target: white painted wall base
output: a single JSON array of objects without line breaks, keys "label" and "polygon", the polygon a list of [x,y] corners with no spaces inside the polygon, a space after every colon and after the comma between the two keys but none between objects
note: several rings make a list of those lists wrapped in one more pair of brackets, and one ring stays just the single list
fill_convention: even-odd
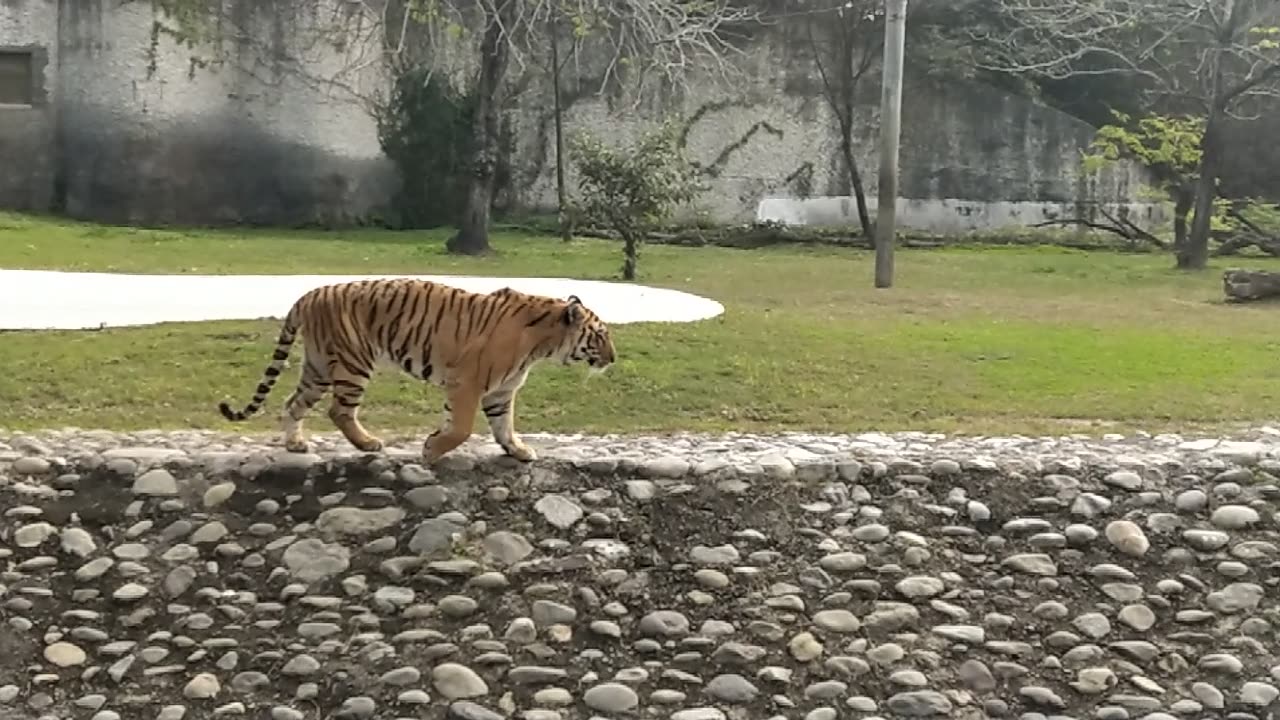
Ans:
[{"label": "white painted wall base", "polygon": [[[1101,222],[1105,220],[1097,211],[1099,203],[1011,202],[983,202],[949,199],[943,200],[899,198],[897,202],[897,220],[902,227],[920,231],[943,234],[953,234],[1024,227],[1047,221],[1080,217]],[[846,196],[822,196],[803,199],[779,197],[765,198],[758,203],[756,214],[757,222],[773,221],[791,225],[824,226],[845,226],[858,224],[857,207],[854,198]],[[1111,215],[1127,210],[1130,219],[1140,227],[1150,230],[1171,220],[1166,204],[1133,202],[1099,204]],[[876,197],[867,197],[869,214],[874,218],[877,206]]]}]

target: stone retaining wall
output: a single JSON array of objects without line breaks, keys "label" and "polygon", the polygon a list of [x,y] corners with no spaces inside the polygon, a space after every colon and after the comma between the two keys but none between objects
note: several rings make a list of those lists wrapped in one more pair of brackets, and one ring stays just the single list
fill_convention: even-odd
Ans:
[{"label": "stone retaining wall", "polygon": [[419,438],[398,440],[386,454],[357,455],[332,435],[320,435],[315,455],[284,454],[262,439],[187,432],[120,434],[72,431],[0,438],[0,718],[458,718],[462,720],[650,717],[689,720],[792,718],[1269,718],[1277,715],[1280,680],[1280,463],[1273,431],[1230,443],[1175,438],[955,440],[925,435],[621,438],[527,436],[544,458],[522,467],[478,438],[431,470],[418,463]]}]

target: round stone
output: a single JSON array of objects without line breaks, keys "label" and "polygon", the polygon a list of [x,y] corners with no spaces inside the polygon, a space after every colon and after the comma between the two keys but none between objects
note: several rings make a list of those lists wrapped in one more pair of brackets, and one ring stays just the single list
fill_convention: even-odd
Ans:
[{"label": "round stone", "polygon": [[1280,698],[1280,690],[1268,683],[1253,681],[1243,683],[1239,692],[1239,699],[1242,704],[1255,707],[1265,707],[1270,706]]},{"label": "round stone", "polygon": [[1150,544],[1144,533],[1137,524],[1126,520],[1116,520],[1107,524],[1104,533],[1111,545],[1124,554],[1135,557],[1141,557],[1148,551]]},{"label": "round stone", "polygon": [[1215,508],[1209,521],[1216,527],[1225,530],[1240,530],[1260,522],[1260,516],[1258,512],[1251,507],[1240,505],[1226,505]]},{"label": "round stone", "polygon": [[479,697],[489,694],[489,689],[486,683],[477,673],[467,666],[456,663],[448,662],[435,666],[432,670],[433,687],[446,698],[452,700]]},{"label": "round stone", "polygon": [[1049,555],[1029,553],[1014,555],[1006,559],[1003,564],[1007,567],[1026,574],[1045,576],[1052,576],[1057,574],[1057,567]]},{"label": "round stone", "polygon": [[585,514],[581,506],[564,496],[557,494],[548,494],[539,499],[533,507],[548,523],[562,530],[566,530],[578,522]]},{"label": "round stone", "polygon": [[467,596],[459,595],[449,595],[440,599],[437,605],[441,613],[451,618],[461,618],[466,617],[474,613],[478,609],[479,605],[477,601]]},{"label": "round stone", "polygon": [[285,675],[296,676],[304,676],[313,674],[319,671],[321,666],[317,660],[309,655],[303,654],[292,658],[281,668],[280,672]]},{"label": "round stone", "polygon": [[35,548],[42,544],[56,533],[56,529],[48,523],[41,522],[24,525],[17,529],[13,534],[13,543],[20,548]]},{"label": "round stone", "polygon": [[70,667],[84,664],[87,659],[87,655],[83,649],[71,643],[59,641],[48,645],[44,650],[44,657],[50,663],[59,667]]},{"label": "round stone", "polygon": [[86,557],[94,552],[97,548],[96,544],[92,537],[86,530],[76,527],[63,529],[60,537],[61,549],[66,553],[82,558]]},{"label": "round stone", "polygon": [[718,570],[707,568],[698,569],[694,574],[694,580],[701,586],[708,589],[723,589],[729,586],[730,580],[726,574]]},{"label": "round stone", "polygon": [[346,571],[350,565],[350,553],[344,546],[334,543],[326,543],[314,537],[295,542],[288,546],[283,555],[283,562],[294,578],[302,582],[310,583],[332,577]]},{"label": "round stone", "polygon": [[150,556],[150,550],[147,546],[140,543],[125,543],[112,548],[111,552],[117,559],[137,561],[142,560]]},{"label": "round stone", "polygon": [[320,514],[316,521],[316,528],[323,533],[342,535],[366,535],[384,532],[401,522],[407,514],[403,509],[396,507],[389,507],[370,509],[351,507],[337,507],[326,510]]},{"label": "round stone", "polygon": [[139,600],[149,594],[149,590],[144,586],[134,583],[127,583],[112,593],[113,598],[119,601],[130,602]]},{"label": "round stone", "polygon": [[1119,611],[1119,619],[1131,628],[1140,632],[1144,632],[1152,628],[1156,622],[1156,617],[1153,611],[1145,605],[1139,604],[1132,604],[1126,606]]},{"label": "round stone", "polygon": [[635,691],[629,687],[620,683],[604,683],[590,688],[583,694],[582,699],[587,706],[600,712],[609,713],[623,713],[637,707],[639,703],[639,699]]},{"label": "round stone", "polygon": [[1136,491],[1140,489],[1143,483],[1141,478],[1137,473],[1125,470],[1113,472],[1108,475],[1104,478],[1104,482],[1108,485],[1130,491]]},{"label": "round stone", "polygon": [[483,542],[485,550],[502,564],[510,565],[524,559],[532,553],[534,549],[532,544],[522,535],[506,531],[497,531],[486,536]]},{"label": "round stone", "polygon": [[813,621],[820,628],[829,632],[845,634],[855,632],[860,628],[861,624],[857,617],[851,611],[840,609],[821,610],[813,615]]},{"label": "round stone", "polygon": [[669,720],[726,720],[727,717],[723,711],[713,707],[697,707],[674,711],[669,717]]},{"label": "round stone", "polygon": [[1193,514],[1204,510],[1208,503],[1208,499],[1207,494],[1198,489],[1191,489],[1182,492],[1175,498],[1175,508],[1181,512],[1189,514]]},{"label": "round stone", "polygon": [[1226,546],[1230,540],[1230,536],[1224,532],[1213,530],[1190,529],[1183,532],[1182,536],[1185,542],[1193,548],[1205,552],[1211,552]]},{"label": "round stone", "polygon": [[148,471],[135,479],[132,489],[134,495],[165,497],[178,495],[177,482],[173,475],[166,470],[158,468]]},{"label": "round stone", "polygon": [[890,697],[887,702],[887,707],[891,712],[902,716],[911,717],[949,716],[952,712],[953,706],[949,699],[944,695],[938,692],[930,690],[914,690],[896,694]]},{"label": "round stone", "polygon": [[404,666],[386,672],[380,677],[379,681],[383,684],[395,686],[407,686],[418,682],[421,677],[421,673],[418,668],[411,666]]},{"label": "round stone", "polygon": [[210,487],[205,492],[202,499],[203,503],[206,508],[215,508],[227,502],[236,491],[236,484],[233,482],[224,482]]},{"label": "round stone", "polygon": [[824,650],[822,644],[817,641],[811,633],[805,632],[799,634],[792,638],[788,646],[791,654],[798,662],[809,662],[821,656]]},{"label": "round stone", "polygon": [[536,691],[533,695],[533,700],[535,704],[543,707],[565,707],[570,705],[574,702],[573,696],[568,690],[557,687],[547,687]]},{"label": "round stone", "polygon": [[743,704],[748,703],[755,699],[759,694],[758,688],[741,675],[734,673],[728,673],[715,676],[706,684],[705,692],[712,697],[727,703]]},{"label": "round stone", "polygon": [[864,554],[850,552],[842,552],[826,555],[819,560],[820,567],[828,572],[839,573],[853,573],[867,566],[867,560]]},{"label": "round stone", "polygon": [[1099,639],[1109,633],[1111,628],[1110,623],[1105,616],[1099,613],[1085,613],[1074,619],[1072,623],[1080,632],[1093,639]]},{"label": "round stone", "polygon": [[1261,586],[1251,583],[1232,583],[1217,591],[1211,592],[1206,598],[1206,605],[1213,611],[1224,614],[1233,614],[1256,609],[1266,593]]},{"label": "round stone", "polygon": [[664,610],[657,610],[642,617],[638,624],[638,628],[641,634],[647,636],[664,636],[671,637],[687,635],[690,630],[689,620],[682,614],[676,611]]},{"label": "round stone", "polygon": [[189,699],[206,699],[215,697],[220,692],[220,684],[216,676],[209,673],[200,673],[191,679],[186,685],[183,690],[183,696]]},{"label": "round stone", "polygon": [[945,589],[945,584],[939,579],[928,576],[912,576],[899,581],[894,588],[901,594],[910,599],[926,598],[941,594]]}]

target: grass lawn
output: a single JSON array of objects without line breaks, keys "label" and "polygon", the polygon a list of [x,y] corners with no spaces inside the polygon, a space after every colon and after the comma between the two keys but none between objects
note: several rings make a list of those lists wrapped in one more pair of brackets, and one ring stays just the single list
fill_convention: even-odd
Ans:
[{"label": "grass lawn", "polygon": [[[639,282],[696,292],[724,303],[726,315],[701,323],[624,325],[613,328],[621,360],[607,375],[587,380],[583,369],[542,366],[534,372],[518,403],[517,428],[526,431],[604,432],[764,430],[859,431],[938,430],[965,434],[1122,431],[1126,429],[1206,431],[1274,420],[1280,392],[1280,338],[1275,306],[1228,306],[1221,303],[1221,266],[1200,274],[1177,274],[1168,256],[1094,253],[1047,248],[1000,248],[899,251],[895,289],[873,290],[869,253],[836,248],[780,247],[760,250],[642,247]],[[163,427],[274,430],[279,406],[296,376],[298,352],[263,414],[243,426],[225,423],[215,410],[219,400],[247,401],[267,361],[278,325],[275,321],[233,321],[94,331],[13,332],[0,335],[0,426],[22,429],[71,426],[128,429]],[[463,259],[443,253],[444,232],[156,231],[105,227],[0,214],[0,267],[172,273],[441,273],[614,279],[621,258],[618,244],[494,233],[495,256]],[[440,392],[387,372],[376,377],[362,416],[376,433],[425,432],[438,421]],[[1280,261],[1235,259],[1229,263],[1280,269]],[[321,412],[309,427],[332,430]]]}]

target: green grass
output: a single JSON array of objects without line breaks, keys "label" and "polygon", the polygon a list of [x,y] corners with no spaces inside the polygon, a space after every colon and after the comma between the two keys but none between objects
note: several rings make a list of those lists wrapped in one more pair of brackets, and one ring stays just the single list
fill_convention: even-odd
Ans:
[{"label": "green grass", "polygon": [[[836,248],[782,247],[754,250],[649,246],[642,248],[639,282],[704,294],[725,304],[725,316],[700,323],[623,325],[613,328],[621,361],[604,376],[587,379],[584,370],[545,366],[536,369],[518,403],[517,428],[527,431],[639,432],[744,430],[885,431],[916,429],[976,434],[1148,430],[1218,430],[1271,420],[1280,394],[1280,342],[1273,305],[1231,306],[1221,303],[1221,267],[1199,274],[1176,273],[1168,256],[1083,252],[1041,247],[899,251],[895,289],[873,290],[869,253]],[[256,384],[278,327],[275,322],[233,321],[82,332],[21,332],[0,334],[0,426],[23,429],[69,426],[133,429],[163,427],[272,430],[285,389],[270,397],[266,413],[247,424],[233,427],[216,414],[219,400],[245,401]],[[619,245],[603,241],[574,241],[496,232],[494,257],[460,258],[443,253],[444,232],[160,231],[105,227],[0,214],[0,267],[171,273],[444,273],[613,279],[620,261]],[[439,420],[440,392],[387,372],[376,377],[362,416],[377,433],[425,432]],[[1280,262],[1238,259],[1232,263],[1280,269]],[[332,430],[321,412],[310,427]]]}]

